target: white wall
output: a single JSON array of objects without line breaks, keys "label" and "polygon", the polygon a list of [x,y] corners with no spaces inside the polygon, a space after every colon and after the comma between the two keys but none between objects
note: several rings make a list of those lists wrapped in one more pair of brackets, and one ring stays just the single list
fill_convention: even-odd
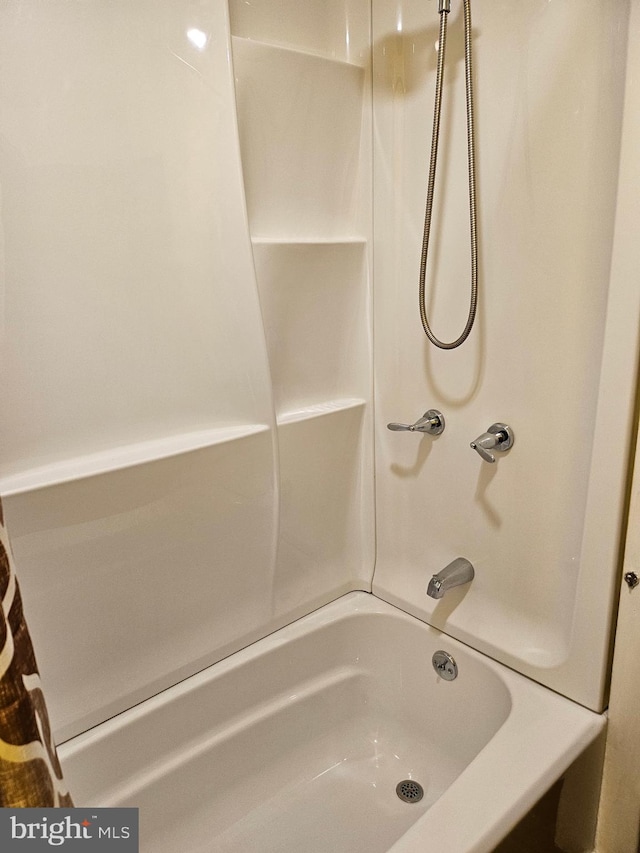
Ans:
[{"label": "white wall", "polygon": [[[374,1],[374,39],[376,402],[378,557],[373,591],[459,638],[597,711],[603,708],[611,608],[613,600],[636,367],[638,279],[610,276],[623,102],[628,4],[616,2],[476,2],[472,3],[479,212],[480,303],[476,325],[470,339],[457,351],[435,350],[423,336],[418,313],[418,274],[433,105],[438,16],[434,6],[411,0],[392,5]],[[466,320],[470,276],[462,19],[462,3],[453,3],[450,16],[443,116],[427,299],[434,330],[447,341],[459,334]],[[430,576],[460,554],[475,563],[474,583],[434,602],[424,594]],[[482,461],[468,445],[494,422],[509,423],[515,434],[515,446],[492,466]],[[386,422],[414,420],[430,406],[442,410],[448,426],[438,439],[385,430]]]},{"label": "white wall", "polygon": [[[11,2],[0,13],[0,88],[4,336],[0,491],[53,724],[60,741],[122,710],[348,590],[370,586],[373,556],[369,277],[370,231],[370,118],[364,102],[369,16],[366,5],[339,6],[321,39],[310,19],[287,16],[282,34],[272,32],[273,16],[234,8],[235,81],[230,17],[224,0],[114,3]],[[275,83],[278,75],[295,73],[302,106]],[[312,121],[330,117],[343,136],[320,139]],[[297,156],[296,180],[286,185],[281,178]],[[307,55],[284,48],[290,36]],[[274,179],[279,203],[270,202]]]},{"label": "white wall", "polygon": [[[438,353],[423,340],[417,312],[417,276],[433,88],[435,9],[413,0],[374,3],[374,124],[369,111],[369,12],[360,0],[343,3],[232,3],[210,0],[196,7],[179,0],[116,6],[105,3],[4,4],[0,30],[0,91],[4,140],[0,152],[4,275],[3,496],[29,619],[59,739],[68,737],[350,589],[369,588],[373,564],[370,346],[371,138],[375,141],[377,451],[379,555],[375,592],[594,710],[602,707],[636,363],[638,290],[636,278],[611,273],[628,4],[585,2],[474,2],[482,295],[477,328],[461,351]],[[443,336],[455,333],[466,312],[468,265],[460,11],[451,13],[448,77],[435,231],[436,295],[429,296],[436,328]],[[461,553],[475,563],[476,580],[436,605],[424,595],[429,576]],[[471,451],[468,443],[497,419],[511,424],[517,437],[513,450],[490,468]],[[448,428],[437,440],[385,430],[388,421],[411,421],[433,405],[444,412]]]},{"label": "white wall", "polygon": [[366,2],[292,4],[285,0],[248,4],[233,1],[230,5],[239,134],[256,273],[272,376],[281,483],[279,536],[275,572],[278,601],[300,600],[319,605],[329,588],[335,596],[354,588],[370,589],[373,560],[371,285],[371,121],[369,55],[369,8]]},{"label": "white wall", "polygon": [[[638,713],[640,698],[640,585],[632,589],[619,577],[620,596],[612,674],[603,780],[596,838],[596,850],[600,853],[637,853],[640,837],[640,781],[637,770],[640,753],[640,719]],[[640,163],[637,155],[640,130],[640,117],[637,106],[640,95],[640,2],[633,0],[630,20],[626,104],[617,216],[618,222],[613,269],[616,275],[626,279],[634,279],[640,266],[640,247],[637,237],[640,220]],[[633,572],[640,577],[640,445],[636,443],[631,496],[622,574]]]}]

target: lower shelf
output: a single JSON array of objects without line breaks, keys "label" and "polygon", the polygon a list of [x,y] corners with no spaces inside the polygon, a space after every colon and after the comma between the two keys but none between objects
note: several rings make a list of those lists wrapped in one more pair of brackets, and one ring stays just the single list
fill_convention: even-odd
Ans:
[{"label": "lower shelf", "polygon": [[361,398],[341,398],[339,399],[329,400],[306,406],[297,409],[284,412],[278,415],[277,420],[278,426],[290,424],[325,416],[366,406],[366,401]]},{"label": "lower shelf", "polygon": [[215,427],[205,430],[184,433],[108,449],[98,452],[75,457],[39,467],[32,467],[24,471],[0,478],[0,496],[4,497],[124,469],[235,440],[269,430],[269,426],[264,424],[244,424],[240,425]]},{"label": "lower shelf", "polygon": [[336,400],[290,413],[279,420],[278,433],[280,473],[280,524],[274,588],[276,612],[287,611],[298,602],[315,600],[323,590],[336,588],[348,578],[351,582],[370,576],[372,560],[368,547],[373,540],[370,481],[365,473],[370,471],[366,410],[363,400]]},{"label": "lower shelf", "polygon": [[215,430],[206,436],[207,446],[174,453],[152,461],[23,492],[3,498],[3,508],[42,678],[50,686],[47,702],[57,737],[64,740],[174,683],[245,644],[245,638],[270,631],[277,499],[271,431],[256,424],[254,432],[230,441],[227,432]]}]

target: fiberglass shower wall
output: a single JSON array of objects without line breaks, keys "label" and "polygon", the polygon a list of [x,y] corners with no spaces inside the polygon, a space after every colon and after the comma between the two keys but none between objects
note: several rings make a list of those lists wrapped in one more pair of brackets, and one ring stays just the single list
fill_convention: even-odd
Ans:
[{"label": "fiberglass shower wall", "polygon": [[[626,48],[627,3],[476,0],[472,3],[480,260],[480,303],[475,329],[466,344],[454,351],[436,350],[423,336],[418,311],[418,273],[433,106],[438,27],[436,7],[416,0],[374,0],[375,273],[378,555],[374,591],[477,648],[594,709],[602,709],[624,487],[636,366],[638,282],[616,275],[614,226]],[[470,280],[462,2],[451,3],[439,160],[427,284],[428,304],[433,330],[445,341],[457,336],[466,321]],[[459,555],[475,563],[476,579],[435,602],[424,595],[429,577]],[[485,463],[468,445],[496,421],[512,426],[516,444],[493,465]],[[442,411],[448,426],[437,439],[385,430],[387,421],[411,422],[431,406]]]},{"label": "fiberglass shower wall", "polygon": [[319,603],[318,593],[330,583],[335,595],[357,587],[369,589],[373,562],[370,263],[371,243],[371,185],[370,10],[365,0],[314,0],[302,3],[279,0],[252,4],[231,0],[230,8],[239,133],[250,231],[273,386],[281,491],[275,589]]},{"label": "fiberglass shower wall", "polygon": [[[353,62],[344,52],[344,9],[321,45],[308,17],[301,24],[308,56],[277,46],[269,27],[280,14],[234,25],[243,152],[240,158],[228,4],[222,1],[32,2],[5,2],[0,13],[0,92],[4,333],[1,492],[26,608],[57,737],[62,740],[134,704],[350,589],[370,585],[372,565],[370,375],[368,285],[370,151],[364,93],[366,51]],[[291,106],[287,80],[295,83],[320,115],[341,125],[348,147],[304,135],[306,117],[300,109],[286,151],[316,183],[289,182],[272,201],[263,197],[273,172],[280,128],[256,115],[255,85],[242,89],[253,68],[275,119]],[[352,26],[353,44],[367,43],[370,15],[364,5]],[[301,207],[316,217],[302,228]],[[327,148],[333,173],[325,174]]]}]

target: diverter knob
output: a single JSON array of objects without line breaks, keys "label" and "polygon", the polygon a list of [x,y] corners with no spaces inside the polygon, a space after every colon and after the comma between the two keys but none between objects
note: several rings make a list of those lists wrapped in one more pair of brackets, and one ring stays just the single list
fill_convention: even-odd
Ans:
[{"label": "diverter knob", "polygon": [[511,448],[514,442],[514,433],[508,425],[501,423],[493,423],[486,432],[470,443],[471,448],[475,450],[481,457],[485,461],[489,463],[495,463],[496,459],[494,454],[490,451],[504,452]]}]

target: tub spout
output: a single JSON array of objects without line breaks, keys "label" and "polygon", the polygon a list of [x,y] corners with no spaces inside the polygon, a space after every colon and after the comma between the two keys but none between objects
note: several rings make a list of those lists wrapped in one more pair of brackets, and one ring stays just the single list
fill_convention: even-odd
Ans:
[{"label": "tub spout", "polygon": [[438,573],[434,575],[429,582],[427,591],[427,595],[435,599],[441,599],[447,591],[452,588],[472,581],[475,573],[473,566],[470,561],[462,557],[458,557]]}]

